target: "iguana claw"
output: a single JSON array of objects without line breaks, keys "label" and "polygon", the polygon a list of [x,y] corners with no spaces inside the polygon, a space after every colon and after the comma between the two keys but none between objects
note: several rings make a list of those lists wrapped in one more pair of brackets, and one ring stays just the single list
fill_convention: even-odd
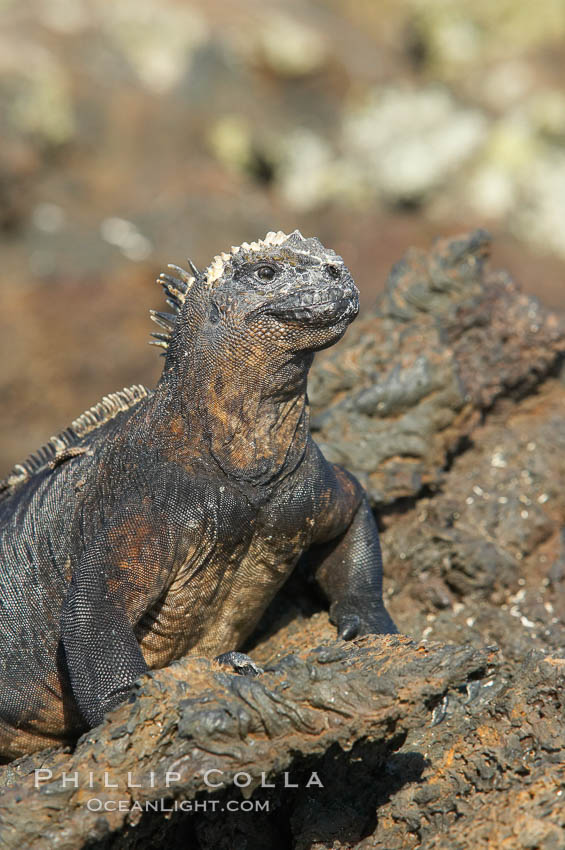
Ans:
[{"label": "iguana claw", "polygon": [[260,675],[264,672],[247,654],[236,651],[230,651],[218,655],[214,660],[222,666],[230,667],[232,671],[241,675],[254,677]]}]

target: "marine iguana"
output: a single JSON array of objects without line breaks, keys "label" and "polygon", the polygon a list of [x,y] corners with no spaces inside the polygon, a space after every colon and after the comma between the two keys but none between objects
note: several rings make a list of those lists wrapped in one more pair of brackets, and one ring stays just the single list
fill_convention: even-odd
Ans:
[{"label": "marine iguana", "polygon": [[358,291],[340,256],[296,230],[289,236],[279,232],[219,255],[204,272],[174,268],[179,276],[160,275],[171,313],[152,312],[161,329],[152,341],[166,350],[163,373],[154,391],[138,385],[106,397],[14,470],[0,486],[0,753],[5,759],[75,738],[125,698],[135,680],[149,669],[162,667],[187,653],[211,654],[240,672],[258,672],[250,658],[235,651],[254,628],[263,612],[306,550],[318,582],[330,602],[330,616],[341,637],[397,631],[382,602],[382,566],[377,526],[362,487],[350,473],[326,461],[310,435],[306,380],[315,352],[336,343],[358,313]]}]

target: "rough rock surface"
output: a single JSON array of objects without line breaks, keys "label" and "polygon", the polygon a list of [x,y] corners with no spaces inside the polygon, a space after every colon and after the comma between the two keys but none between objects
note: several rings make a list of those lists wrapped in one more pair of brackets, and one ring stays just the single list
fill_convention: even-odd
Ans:
[{"label": "rough rock surface", "polygon": [[505,272],[490,272],[485,265],[490,240],[487,233],[480,230],[459,239],[439,240],[429,253],[413,250],[393,268],[376,310],[355,323],[343,345],[319,355],[309,391],[314,414],[312,428],[327,457],[350,468],[364,483],[376,504],[387,504],[399,498],[419,495],[425,486],[438,488],[449,458],[480,421],[483,414],[502,396],[518,396],[532,391],[555,366],[565,347],[565,321],[545,309],[534,297],[522,295]]},{"label": "rough rock surface", "polygon": [[565,847],[565,736],[562,723],[565,659],[534,653],[506,675],[500,671],[480,682],[471,682],[465,694],[458,692],[449,699],[444,722],[427,729],[420,729],[409,737],[408,752],[391,757],[386,767],[395,769],[398,783],[417,768],[421,754],[425,754],[426,763],[416,782],[408,782],[390,797],[382,781],[377,831],[354,846],[359,850],[411,850],[416,847],[431,850],[474,850],[478,848],[560,850]]},{"label": "rough rock surface", "polygon": [[[483,672],[487,662],[486,653],[461,647],[415,645],[408,638],[370,636],[349,644],[339,641],[284,657],[256,680],[225,673],[207,659],[191,657],[144,677],[134,696],[91,733],[83,737],[72,756],[62,759],[60,754],[22,758],[15,767],[3,769],[6,789],[0,798],[3,840],[40,848],[48,841],[52,847],[77,847],[83,842],[104,839],[114,830],[135,828],[148,841],[153,830],[162,835],[165,829],[153,821],[137,828],[138,813],[114,812],[103,815],[84,809],[88,798],[133,801],[191,799],[208,790],[204,777],[207,770],[216,771],[209,780],[227,787],[242,773],[248,794],[260,784],[263,773],[270,781],[294,765],[303,774],[305,762],[330,751],[347,750],[360,740],[372,743],[372,757],[376,764],[403,742],[407,730],[430,722],[432,709],[451,687],[460,685]],[[77,774],[79,786],[86,783],[91,770],[95,778],[94,788],[76,787],[66,777]],[[53,777],[41,783],[34,769],[52,767]],[[104,788],[105,771],[110,779],[118,788]],[[126,786],[128,770],[133,777],[130,789]],[[153,787],[149,780],[150,770],[154,772]]]},{"label": "rough rock surface", "polygon": [[[259,679],[245,679],[221,672],[206,659],[190,658],[142,679],[134,698],[78,742],[75,751],[45,751],[0,769],[0,847],[143,848],[165,841],[173,848],[260,848],[418,850],[565,850],[565,738],[562,725],[565,676],[565,442],[564,321],[524,295],[506,275],[487,270],[487,235],[482,232],[437,244],[429,254],[412,251],[394,268],[377,310],[355,324],[338,349],[320,356],[312,383],[316,435],[329,453],[363,476],[380,511],[389,608],[404,631],[423,643],[396,636],[339,643],[305,565],[300,566],[268,611],[246,649],[267,671]],[[218,810],[141,812],[131,803],[164,800],[216,801]],[[125,798],[126,811],[89,812],[86,800]],[[228,811],[228,803],[268,801],[269,811]],[[218,768],[222,784],[213,793],[205,787],[202,770]],[[34,768],[52,769],[52,777],[34,788]],[[237,788],[233,778],[238,771],[251,777],[248,788]],[[119,788],[103,788],[105,770]],[[61,780],[77,771],[80,787]],[[167,789],[166,770],[181,774]],[[324,784],[305,786],[314,771]],[[128,770],[139,787],[126,787]],[[260,787],[262,772],[273,788]],[[94,788],[83,787],[91,770]]]},{"label": "rough rock surface", "polygon": [[383,536],[389,591],[393,596],[392,610],[404,630],[439,639],[481,644],[485,641],[498,643],[508,658],[522,660],[533,647],[553,651],[565,648],[565,539],[563,531],[565,516],[565,429],[563,422],[565,387],[559,380],[550,378],[535,393],[518,403],[504,403],[491,413],[486,423],[473,433],[473,447],[454,460],[438,496],[419,500],[415,506],[393,522]]}]

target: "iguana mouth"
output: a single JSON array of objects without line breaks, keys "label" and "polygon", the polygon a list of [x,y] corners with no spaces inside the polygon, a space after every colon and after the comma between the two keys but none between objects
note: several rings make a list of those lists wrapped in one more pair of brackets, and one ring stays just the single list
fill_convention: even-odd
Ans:
[{"label": "iguana mouth", "polygon": [[339,321],[345,320],[352,321],[359,311],[359,301],[357,288],[351,285],[344,287],[338,286],[319,289],[308,289],[277,300],[271,303],[264,312],[282,321],[295,321],[313,326],[330,326]]}]

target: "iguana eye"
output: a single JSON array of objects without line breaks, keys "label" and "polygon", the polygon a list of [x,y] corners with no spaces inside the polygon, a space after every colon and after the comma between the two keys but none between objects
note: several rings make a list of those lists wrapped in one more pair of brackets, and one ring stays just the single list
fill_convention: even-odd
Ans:
[{"label": "iguana eye", "polygon": [[262,280],[268,281],[272,280],[275,276],[276,272],[272,266],[268,265],[260,265],[256,270],[256,275]]}]

